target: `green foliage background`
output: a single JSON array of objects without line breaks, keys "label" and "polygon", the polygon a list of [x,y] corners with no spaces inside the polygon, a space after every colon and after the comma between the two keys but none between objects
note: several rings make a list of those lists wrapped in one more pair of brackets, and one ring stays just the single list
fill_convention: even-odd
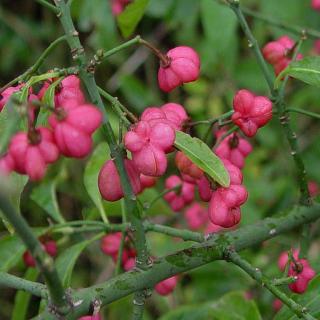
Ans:
[{"label": "green foliage background", "polygon": [[[241,88],[246,88],[264,95],[268,93],[266,83],[232,12],[212,0],[150,0],[145,13],[135,32],[159,46],[163,51],[178,45],[190,45],[200,53],[202,63],[200,80],[166,95],[160,92],[156,79],[158,64],[156,58],[143,48],[133,47],[113,56],[97,68],[98,84],[117,97],[135,113],[140,114],[147,106],[160,105],[168,101],[177,102],[184,105],[194,120],[208,119],[227,111],[232,107],[232,98],[235,91]],[[260,288],[239,269],[224,262],[215,262],[182,276],[174,293],[166,298],[153,294],[148,303],[145,319],[178,320],[201,319],[272,319],[274,315],[272,307],[273,296]],[[95,183],[97,172],[108,156],[108,151],[99,132],[95,137],[99,152],[94,152],[91,158],[84,161],[62,160],[51,168],[47,178],[40,184],[26,184],[21,199],[21,210],[32,226],[48,226],[48,220],[59,222],[78,219],[99,219],[99,212],[105,212],[110,221],[118,222],[121,214],[120,203],[109,204],[101,203]],[[249,192],[249,200],[243,207],[242,225],[252,223],[292,206],[298,200],[298,190],[295,179],[295,171],[283,133],[275,116],[271,123],[260,130],[253,142],[254,151],[247,159],[244,171],[244,182]],[[50,42],[63,33],[55,16],[31,0],[2,0],[0,4],[0,78],[1,86],[27,69]],[[101,253],[98,242],[89,242],[91,238],[80,235],[61,236],[53,234],[59,244],[60,256],[57,260],[63,270],[74,261],[75,267],[73,275],[67,274],[66,281],[71,281],[71,287],[81,287],[105,280],[112,275],[113,262]],[[92,54],[99,48],[110,49],[124,41],[111,12],[108,0],[74,0],[72,12],[86,50]],[[311,9],[309,0],[241,0],[242,4],[280,21],[320,29],[319,14]],[[314,119],[292,115],[292,119],[306,165],[309,179],[320,182],[319,160],[320,154],[319,127]],[[276,264],[279,253],[297,245],[298,232],[279,237],[244,253],[248,259],[270,276],[280,276]],[[28,308],[29,296],[16,295],[15,290],[0,290],[0,319],[28,319],[37,313],[40,301],[32,297]],[[0,270],[14,273],[22,276],[26,271],[21,259],[24,248],[15,235],[9,235],[6,227],[2,224],[0,246]],[[320,113],[319,89],[293,80],[288,87],[288,105]],[[147,214],[156,222],[185,226],[183,215],[172,213],[164,201],[160,201]],[[257,20],[248,18],[253,31],[261,45],[286,33],[297,40],[296,36]],[[161,235],[149,234],[148,239],[153,256],[157,256],[182,248],[185,244]],[[103,310],[106,319],[129,319],[132,306],[130,297],[114,303]],[[69,66],[72,62],[66,46],[62,45],[47,60],[41,71],[45,72],[51,68]],[[314,241],[310,250],[312,265],[319,272],[319,243]],[[156,188],[145,192],[141,197],[142,202],[149,201],[162,190],[163,180]],[[312,55],[313,40],[307,40],[301,49],[305,55]],[[313,285],[308,295],[319,297],[319,286]],[[202,137],[207,127],[197,127],[193,134]],[[275,319],[289,319],[285,309]],[[117,129],[117,117],[112,116],[113,127]],[[243,297],[246,291],[255,300],[248,300]],[[27,275],[32,279],[38,276],[29,271]],[[169,172],[177,172],[172,165]]]}]

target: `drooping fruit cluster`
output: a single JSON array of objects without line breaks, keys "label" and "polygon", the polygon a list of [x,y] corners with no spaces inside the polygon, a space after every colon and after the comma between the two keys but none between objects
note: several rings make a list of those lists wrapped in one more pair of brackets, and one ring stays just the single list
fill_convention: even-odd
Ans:
[{"label": "drooping fruit cluster", "polygon": [[299,250],[293,250],[292,261],[289,262],[289,257],[287,252],[283,252],[280,256],[278,262],[279,270],[284,271],[288,263],[289,263],[288,274],[289,277],[296,277],[296,281],[288,285],[290,290],[296,293],[301,294],[305,292],[311,279],[315,277],[316,273],[309,264],[309,262],[305,259],[299,259]]},{"label": "drooping fruit cluster", "polygon": [[233,104],[234,112],[232,116],[232,120],[241,130],[245,135],[249,137],[253,137],[257,132],[259,128],[265,125],[271,120],[272,116],[272,103],[267,97],[261,96],[256,96],[248,90],[240,90],[234,97]]},{"label": "drooping fruit cluster", "polygon": [[166,55],[168,61],[165,63],[161,62],[160,67],[158,73],[158,80],[161,90],[168,92],[172,91],[175,88],[185,83],[192,82],[198,79],[200,71],[200,60],[198,55],[194,49],[190,47],[184,46],[180,46],[175,48],[168,51]]},{"label": "drooping fruit cluster", "polygon": [[[52,114],[48,119],[51,128],[41,127],[36,127],[35,120],[35,100],[39,102],[44,96],[46,91],[51,83],[50,80],[46,81],[37,96],[32,93],[32,88],[30,88],[28,111],[28,132],[18,132],[11,138],[7,152],[4,156],[0,158],[0,172],[3,174],[8,174],[12,171],[29,176],[30,180],[39,181],[45,176],[47,165],[53,163],[58,159],[60,154],[69,157],[81,158],[87,156],[90,152],[92,148],[92,135],[102,122],[102,114],[95,106],[85,103],[84,95],[81,89],[79,77],[72,75],[62,80],[55,93],[55,107]],[[22,85],[9,88],[2,93],[2,98],[1,102],[2,108],[13,93],[21,89]]]},{"label": "drooping fruit cluster", "polygon": [[14,166],[13,167],[15,171],[21,174],[27,174],[32,181],[39,181],[45,176],[47,165],[56,161],[59,156],[59,149],[55,143],[53,135],[51,131],[44,127],[39,127],[34,137],[29,137],[27,133],[23,132],[19,132],[12,137],[8,151],[14,162]]},{"label": "drooping fruit cluster", "polygon": [[[57,246],[55,241],[51,240],[42,240],[40,239],[43,248],[51,257],[55,257],[57,254]],[[30,251],[28,250],[24,252],[23,256],[23,260],[26,266],[29,267],[35,267],[36,265],[36,263]]]},{"label": "drooping fruit cluster", "polygon": [[[262,51],[264,58],[273,66],[276,76],[289,65],[292,60],[293,51],[295,44],[294,40],[287,36],[283,36],[278,39],[274,41],[268,43],[263,47]],[[298,54],[295,60],[300,60],[304,57],[300,54]]]},{"label": "drooping fruit cluster", "polygon": [[[153,186],[155,182],[155,178],[163,175],[167,168],[167,159],[166,154],[173,151],[173,145],[175,138],[175,130],[181,130],[184,123],[188,118],[187,114],[181,105],[173,103],[168,103],[159,108],[153,107],[145,109],[141,116],[140,121],[133,125],[124,137],[124,144],[126,148],[131,154],[133,160],[125,159],[125,167],[130,180],[131,185],[135,194],[140,193],[144,188]],[[101,169],[98,182],[100,193],[105,200],[114,201],[121,199],[123,194],[119,175],[113,160],[108,160]],[[144,182],[141,184],[141,177]]]},{"label": "drooping fruit cluster", "polygon": [[219,187],[213,191],[208,210],[209,210],[209,217],[213,224],[215,224],[225,228],[229,228],[234,226],[238,224],[241,218],[241,213],[240,206],[246,202],[248,196],[247,192],[245,188],[242,184],[243,177],[241,171],[237,167],[233,165],[227,160],[223,159],[225,167],[229,173],[230,179],[230,186],[227,188]]}]

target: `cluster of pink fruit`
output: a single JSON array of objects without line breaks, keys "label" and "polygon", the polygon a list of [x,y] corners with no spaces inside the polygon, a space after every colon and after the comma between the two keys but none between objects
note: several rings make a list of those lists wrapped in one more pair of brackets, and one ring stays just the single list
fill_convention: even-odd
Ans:
[{"label": "cluster of pink fruit", "polygon": [[[41,101],[49,85],[49,81],[45,83],[37,95],[31,93],[28,98],[29,102],[28,119],[30,125],[28,132],[21,131],[17,133],[12,137],[8,148],[8,152],[0,159],[0,172],[7,174],[14,170],[21,174],[25,174],[29,176],[30,180],[37,181],[42,179],[46,172],[47,165],[58,160],[60,154],[67,157],[82,158],[88,155],[92,148],[92,135],[102,122],[102,114],[95,106],[86,103],[80,85],[80,81],[76,76],[72,75],[65,78],[61,83],[55,95],[55,107],[49,118],[50,129],[42,126],[35,128],[35,101]],[[22,88],[22,84],[15,87],[11,87],[5,90],[2,94],[2,99],[0,103],[2,109],[12,94]]]},{"label": "cluster of pink fruit", "polygon": [[[116,232],[103,237],[101,243],[101,249],[104,253],[112,258],[116,263],[117,259],[119,250],[122,236],[121,232]],[[130,241],[126,237],[121,261],[122,262],[122,266],[125,271],[129,271],[135,267],[135,261],[136,253],[134,249],[130,247]],[[163,296],[170,294],[175,288],[177,284],[178,276],[174,276],[169,278],[162,281],[155,285],[155,289],[157,293]]]}]

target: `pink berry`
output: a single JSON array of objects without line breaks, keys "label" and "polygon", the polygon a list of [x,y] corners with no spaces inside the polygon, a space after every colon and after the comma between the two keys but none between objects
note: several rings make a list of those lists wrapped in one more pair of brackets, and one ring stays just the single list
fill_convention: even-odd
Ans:
[{"label": "pink berry", "polygon": [[111,256],[117,254],[118,251],[120,246],[122,235],[122,233],[120,232],[115,232],[117,233],[112,233],[105,236],[101,239],[101,249],[106,255],[110,255]]},{"label": "pink berry", "polygon": [[7,175],[13,171],[14,171],[15,167],[15,165],[14,161],[12,157],[8,152],[7,154],[0,158],[0,174]]},{"label": "pink berry", "polygon": [[203,175],[197,182],[198,187],[199,195],[202,201],[209,202],[212,196],[212,191],[209,180]]},{"label": "pink berry", "polygon": [[283,303],[280,299],[276,299],[274,300],[272,305],[275,312],[277,312],[282,308],[283,304]]},{"label": "pink berry", "polygon": [[14,93],[20,90],[24,85],[25,84],[21,84],[16,86],[10,87],[4,90],[0,95],[0,112],[1,112],[5,105],[8,101],[13,93]]},{"label": "pink berry", "polygon": [[156,183],[158,179],[157,177],[147,176],[143,174],[140,174],[140,178],[141,186],[142,190],[153,187]]},{"label": "pink berry", "polygon": [[234,113],[232,116],[232,120],[242,131],[245,135],[249,137],[253,137],[256,133],[259,128],[267,124],[271,120],[272,116],[272,103],[267,97],[261,96],[256,96],[248,90],[239,90],[235,96],[233,101]]},{"label": "pink berry", "polygon": [[297,278],[295,282],[288,285],[290,290],[296,293],[300,294],[305,292],[311,279],[315,277],[316,274],[314,270],[312,269],[307,260],[303,259],[297,259],[296,262],[297,263],[291,262],[289,267],[288,276],[298,277]]},{"label": "pink berry", "polygon": [[78,106],[79,107],[74,108],[74,100],[67,102],[64,107],[58,109],[62,116],[52,115],[49,118],[49,123],[53,129],[56,142],[59,149],[62,154],[68,157],[82,158],[88,155],[92,148],[92,140],[91,136],[95,130],[99,127],[102,121],[102,113],[95,106],[87,104]]},{"label": "pink berry", "polygon": [[184,124],[188,119],[188,116],[183,106],[179,104],[175,103],[168,103],[161,106],[161,110],[164,112],[167,119],[169,121],[173,124],[174,124],[177,130],[181,130]]},{"label": "pink berry", "polygon": [[174,277],[171,277],[162,281],[155,285],[155,289],[158,294],[164,296],[168,295],[168,294],[172,293],[176,286],[178,281],[178,277],[176,276],[172,276]]},{"label": "pink berry", "polygon": [[58,92],[56,93],[55,98],[55,106],[58,107],[64,107],[65,103],[69,100],[74,100],[76,101],[78,105],[84,105],[85,103],[85,98],[83,93],[81,89],[80,79],[76,76],[75,75],[71,75],[64,78],[60,84],[60,88]]},{"label": "pink berry", "polygon": [[320,0],[312,0],[311,3],[311,7],[315,10],[316,10],[320,11]]},{"label": "pink berry", "polygon": [[[101,169],[99,174],[98,181],[98,186],[101,194],[104,199],[108,201],[116,201],[120,199],[124,196],[119,175],[117,169],[113,160],[108,160]],[[125,159],[124,164],[132,187],[135,194],[138,194],[141,190],[140,176],[132,160]]]},{"label": "pink berry", "polygon": [[115,16],[117,16],[122,13],[122,12],[125,8],[130,2],[130,0],[111,0],[111,4],[112,14]]},{"label": "pink berry", "polygon": [[220,226],[214,224],[209,221],[208,222],[207,226],[204,232],[205,234],[216,233],[217,233],[224,229]]},{"label": "pink berry", "polygon": [[152,127],[159,123],[163,123],[169,125],[175,130],[181,130],[184,124],[188,120],[188,116],[183,106],[179,104],[173,103],[167,103],[159,108],[155,107],[150,107],[145,109],[141,116],[141,120],[147,122]]},{"label": "pink berry", "polygon": [[164,123],[157,123],[152,127],[145,121],[139,121],[137,125],[132,128],[129,132],[127,132],[124,138],[125,147],[132,153],[132,159],[138,170],[140,172],[145,175],[152,176],[159,176],[163,175],[167,167],[167,160],[165,155],[165,151],[172,147],[175,137],[175,132],[172,127]]},{"label": "pink berry", "polygon": [[[252,147],[250,143],[246,140],[242,138],[236,132],[223,139],[215,150],[216,155],[217,155],[221,158],[228,159],[232,164],[236,166],[240,169],[242,169],[244,165],[244,161],[245,157],[249,155],[252,151]],[[218,138],[226,132],[223,130],[221,130],[216,133],[216,137]]]},{"label": "pink berry", "polygon": [[123,269],[126,271],[128,271],[134,268],[136,263],[135,260],[135,258],[133,257],[130,258],[129,257],[125,263],[124,262]]},{"label": "pink berry", "polygon": [[23,256],[23,260],[27,268],[28,267],[35,267],[36,265],[35,261],[31,254],[29,250],[28,250],[24,252]]},{"label": "pink berry", "polygon": [[220,226],[225,228],[229,228],[237,225],[240,221],[241,217],[241,213],[240,206],[246,202],[248,194],[244,186],[241,185],[242,181],[242,175],[240,169],[233,165],[227,160],[223,160],[225,166],[229,173],[230,177],[230,186],[227,188],[220,187],[214,190],[209,204],[209,217],[212,223]]},{"label": "pink berry", "polygon": [[201,206],[199,203],[195,202],[186,210],[184,216],[188,225],[188,227],[192,230],[198,230],[205,225],[208,220],[208,216],[207,209]]},{"label": "pink berry", "polygon": [[168,65],[160,65],[158,76],[159,85],[162,90],[166,92],[170,92],[171,91],[178,86],[182,85],[184,83],[195,81],[199,77],[200,69],[200,60],[198,55],[195,50],[189,47],[185,46],[181,46],[170,50],[167,53],[167,57],[170,59]]},{"label": "pink berry", "polygon": [[196,181],[196,180],[200,179],[203,175],[203,171],[194,164],[183,152],[179,151],[178,151],[175,158],[175,163],[181,174],[183,174],[192,178],[191,181],[185,180],[191,183],[192,179]]},{"label": "pink berry", "polygon": [[181,186],[180,190],[171,191],[164,196],[164,198],[170,205],[173,211],[179,211],[184,208],[187,204],[191,203],[194,199],[194,185],[187,182],[181,180],[181,178],[175,175],[173,175],[166,179],[165,184],[166,189],[170,189],[179,186]]},{"label": "pink berry", "polygon": [[27,174],[32,181],[37,181],[42,179],[46,173],[47,164],[55,162],[59,156],[59,151],[56,145],[51,131],[45,127],[37,128],[38,137],[35,142],[29,141],[28,134],[24,132],[17,133],[11,140],[9,147],[9,152],[15,163],[15,171],[21,174]]},{"label": "pink berry", "polygon": [[[284,271],[288,262],[288,252],[286,251],[280,254],[278,261],[278,266],[281,271]],[[299,257],[299,251],[298,249],[294,249],[293,252],[293,256],[296,261]]]},{"label": "pink berry", "polygon": [[319,195],[319,184],[318,186],[317,182],[313,181],[309,181],[308,184],[308,189],[311,197],[317,197],[315,196]]},{"label": "pink berry", "polygon": [[[276,76],[289,65],[291,61],[290,54],[295,44],[293,40],[287,36],[282,36],[280,38],[265,45],[262,51],[264,57],[269,63],[273,65]],[[300,60],[304,57],[300,54],[297,55],[297,60]]]},{"label": "pink berry", "polygon": [[[42,242],[42,246],[45,251],[52,257],[55,257],[57,254],[57,247],[55,241],[51,240],[47,241],[39,240]],[[23,256],[23,260],[26,266],[29,267],[35,267],[36,265],[36,263],[29,250],[28,250],[24,252]]]},{"label": "pink berry", "polygon": [[45,241],[44,246],[45,250],[51,257],[55,257],[57,254],[57,246],[55,241],[51,240],[50,240],[46,242]]}]

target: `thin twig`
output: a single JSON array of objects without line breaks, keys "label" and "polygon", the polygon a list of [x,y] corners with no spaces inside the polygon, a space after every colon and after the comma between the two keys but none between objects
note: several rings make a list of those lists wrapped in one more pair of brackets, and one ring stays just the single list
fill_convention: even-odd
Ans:
[{"label": "thin twig", "polygon": [[289,309],[299,317],[308,320],[316,320],[312,315],[308,313],[306,308],[301,306],[292,299],[288,297],[285,293],[280,290],[274,285],[272,283],[268,278],[263,275],[259,268],[255,268],[249,263],[245,260],[240,257],[236,252],[231,250],[231,251],[226,252],[226,259],[232,262],[238,266],[243,270],[255,280],[264,287],[265,287],[273,294],[285,304],[289,307]]}]

